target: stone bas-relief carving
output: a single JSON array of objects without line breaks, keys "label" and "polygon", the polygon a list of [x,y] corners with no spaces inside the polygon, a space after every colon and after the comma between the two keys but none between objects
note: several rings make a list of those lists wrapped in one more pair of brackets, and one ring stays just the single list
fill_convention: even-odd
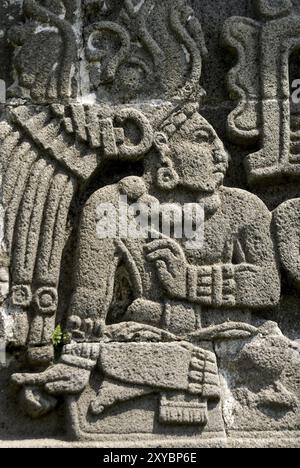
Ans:
[{"label": "stone bas-relief carving", "polygon": [[289,60],[292,54],[300,48],[299,15],[294,12],[291,0],[282,0],[274,3],[268,0],[255,0],[255,4],[259,14],[260,21],[256,21],[250,18],[233,17],[227,20],[224,26],[223,37],[224,42],[227,46],[236,50],[238,55],[238,64],[229,72],[228,81],[230,92],[237,97],[239,101],[238,105],[228,118],[228,132],[233,140],[250,144],[258,140],[262,148],[257,152],[249,154],[246,160],[246,168],[249,180],[253,182],[285,175],[299,176],[299,122],[297,116],[291,112],[291,90],[289,76]]},{"label": "stone bas-relief carving", "polygon": [[26,19],[25,24],[12,27],[9,32],[9,39],[16,48],[14,59],[15,72],[18,78],[17,82],[10,89],[11,96],[28,96],[39,102],[58,99],[63,100],[71,96],[74,83],[72,83],[75,73],[75,67],[77,55],[77,41],[75,29],[77,8],[80,4],[76,1],[61,1],[57,0],[41,2],[33,0],[24,0],[23,5],[23,12]]},{"label": "stone bas-relief carving", "polygon": [[121,102],[148,98],[150,92],[153,99],[177,97],[178,100],[191,96],[195,97],[201,93],[200,81],[203,57],[207,52],[200,23],[185,0],[168,1],[148,0],[137,2],[130,0],[119,2],[53,0],[45,1],[25,0],[23,4],[23,12],[26,19],[25,23],[12,27],[9,32],[9,40],[15,48],[13,65],[17,80],[9,90],[11,96],[29,98],[39,103],[58,100],[63,101],[76,95],[76,91],[93,99],[97,96],[101,100]]},{"label": "stone bas-relief carving", "polygon": [[193,10],[183,0],[158,2],[146,0],[142,2],[134,2],[130,0],[116,4],[109,8],[101,8],[98,2],[92,2],[91,11],[94,11],[98,3],[97,16],[98,21],[91,24],[85,30],[85,52],[88,63],[89,74],[92,87],[97,90],[102,99],[107,96],[110,100],[127,100],[148,97],[150,92],[153,98],[186,97],[200,92],[200,81],[203,55],[207,54],[205,43],[200,23],[194,15]]},{"label": "stone bas-relief carving", "polygon": [[[8,416],[31,428],[32,434],[20,431],[13,438],[55,438],[59,437],[99,444],[133,443],[143,446],[272,446],[280,440],[283,446],[299,446],[300,422],[300,368],[299,325],[294,317],[292,330],[279,318],[292,312],[283,308],[286,288],[298,301],[298,198],[289,196],[289,182],[274,211],[246,186],[229,187],[225,178],[232,169],[226,146],[205,116],[209,103],[205,105],[200,73],[210,52],[204,40],[202,20],[187,1],[40,1],[24,0],[18,24],[8,28],[7,39],[13,48],[14,85],[10,86],[0,125],[0,149],[2,184],[3,234],[1,261],[2,335],[6,334],[11,359],[7,362],[5,399]],[[229,74],[231,85],[243,99],[229,117],[229,128],[238,145],[263,139],[261,152],[249,155],[248,161],[259,160],[263,169],[252,176],[283,174],[284,144],[289,146],[291,116],[287,92],[288,56],[297,46],[297,13],[290,2],[255,1],[256,18],[245,18],[246,10],[241,8],[241,18],[229,18],[224,25],[223,39],[239,50],[239,65]],[[283,58],[283,64],[276,68],[267,58],[274,27],[288,45],[274,59]],[[178,216],[185,220],[186,206],[197,208],[190,219],[194,234],[192,241],[185,229],[178,230]],[[141,236],[141,223],[152,213],[151,222]],[[163,219],[167,212],[172,213],[167,234]],[[258,49],[266,58],[257,57]]]}]

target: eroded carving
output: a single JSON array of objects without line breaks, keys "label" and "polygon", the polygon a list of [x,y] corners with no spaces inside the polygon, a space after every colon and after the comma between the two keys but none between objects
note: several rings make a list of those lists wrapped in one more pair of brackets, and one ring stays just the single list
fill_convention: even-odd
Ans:
[{"label": "eroded carving", "polygon": [[166,98],[172,98],[185,99],[189,97],[199,95],[203,56],[207,54],[201,26],[199,22],[185,0],[167,1],[146,0],[140,3],[129,0],[125,0],[111,10],[106,6],[98,9],[98,15],[99,21],[86,27],[84,31],[86,39],[85,53],[88,64],[91,88],[97,91],[101,98],[107,98],[111,101],[129,101],[133,99]]},{"label": "eroded carving", "polygon": [[225,416],[229,430],[244,431],[254,430],[259,431],[268,428],[268,421],[272,421],[272,428],[279,431],[288,426],[298,428],[299,406],[296,381],[299,370],[299,361],[291,356],[297,356],[299,352],[299,346],[282,335],[277,325],[271,322],[267,322],[259,326],[255,336],[242,341],[238,340],[233,343],[227,342],[220,343],[217,347],[216,352],[219,359],[220,373],[229,391],[224,400]]},{"label": "eroded carving", "polygon": [[11,95],[22,96],[22,88],[28,91],[31,98],[38,102],[48,102],[52,100],[65,100],[71,96],[77,55],[76,35],[72,27],[76,21],[75,14],[80,2],[67,0],[47,0],[43,2],[34,0],[24,0],[23,10],[25,16],[28,20],[25,24],[13,27],[10,32],[10,39],[17,48],[14,59],[14,65],[18,79],[18,85],[11,87]]},{"label": "eroded carving", "polygon": [[276,230],[277,239],[281,263],[283,267],[288,274],[294,285],[298,287],[300,286],[300,269],[299,246],[299,239],[300,219],[299,215],[300,203],[300,199],[292,199],[280,205],[274,212],[274,219]]},{"label": "eroded carving", "polygon": [[[11,262],[11,296],[13,305],[27,311],[30,328],[28,339],[29,351],[33,361],[49,361],[53,356],[51,341],[58,303],[58,289],[63,251],[72,227],[68,221],[68,215],[72,201],[80,185],[109,159],[135,160],[141,158],[151,148],[153,141],[153,130],[146,116],[136,109],[86,109],[81,105],[62,106],[55,105],[38,109],[26,106],[21,106],[11,110],[9,118],[10,122],[1,124],[1,157],[3,180],[3,202],[5,210],[5,239]],[[125,135],[125,128],[129,121],[138,136],[133,141]],[[38,349],[41,345],[45,347],[44,351]],[[90,115],[94,115],[94,120],[90,120]],[[95,125],[99,129],[95,133]]]},{"label": "eroded carving", "polygon": [[[212,343],[219,340],[246,338],[256,333],[256,328],[250,324],[247,310],[273,307],[279,300],[280,284],[270,231],[271,215],[263,203],[250,193],[223,187],[223,178],[227,169],[228,157],[221,142],[213,129],[197,110],[197,106],[189,105],[158,122],[159,128],[151,150],[145,160],[145,174],[143,178],[131,177],[124,179],[118,184],[95,191],[84,208],[81,218],[75,291],[70,304],[68,328],[75,342],[65,347],[60,362],[41,374],[22,374],[14,376],[14,381],[22,386],[39,386],[51,395],[62,394],[69,395],[69,407],[78,437],[88,437],[89,431],[96,437],[111,407],[155,393],[160,394],[159,424],[204,425],[209,424],[211,403],[220,399],[219,376]],[[119,238],[99,238],[97,234],[97,205],[110,201],[117,209],[120,195],[128,195],[128,204],[135,202],[166,204],[169,198],[181,206],[184,200],[202,205],[205,212],[205,240],[203,248],[188,250],[186,239],[176,240],[157,232],[156,240],[151,239],[151,230],[145,239]],[[127,287],[131,288],[129,304],[120,297],[119,308],[116,308],[118,280],[124,278],[124,269],[128,274]],[[230,319],[231,323],[214,324],[214,312],[221,308]],[[244,312],[245,321],[236,324],[236,310]],[[128,221],[133,222],[136,218],[128,211]],[[90,383],[100,377],[101,384]],[[168,172],[160,176],[162,166]]]},{"label": "eroded carving", "polygon": [[299,17],[293,11],[293,6],[289,0],[278,1],[275,6],[268,0],[256,0],[256,5],[261,21],[257,21],[247,18],[233,17],[227,20],[223,32],[223,40],[226,45],[236,50],[238,55],[238,64],[230,71],[228,79],[230,92],[238,101],[238,105],[228,118],[228,131],[233,140],[250,144],[258,140],[262,147],[258,152],[247,155],[246,166],[250,182],[285,175],[299,176],[299,157],[297,148],[298,132],[298,127],[293,124],[290,105],[289,62],[291,54],[300,48],[300,38]]},{"label": "eroded carving", "polygon": [[[38,426],[58,417],[63,403],[67,412],[67,430],[74,439],[103,441],[107,438],[150,440],[160,445],[165,436],[190,437],[196,445],[251,435],[260,440],[280,431],[299,436],[299,358],[300,354],[296,324],[292,334],[281,318],[285,312],[281,299],[280,270],[289,286],[299,287],[298,198],[286,201],[272,213],[257,195],[223,184],[231,159],[212,125],[203,117],[220,113],[214,96],[201,111],[203,92],[200,82],[202,62],[207,52],[200,22],[186,0],[142,0],[106,1],[24,0],[22,24],[10,30],[9,37],[16,47],[13,63],[16,81],[0,122],[1,202],[4,212],[4,238],[1,246],[0,271],[2,313],[10,326],[9,337],[13,368],[8,370],[13,398],[20,401],[18,416]],[[249,155],[246,165],[251,182],[284,174],[297,175],[297,125],[290,114],[288,71],[289,55],[299,47],[299,18],[289,0],[256,0],[258,19],[229,18],[223,34],[226,44],[238,51],[238,63],[229,75],[230,89],[239,103],[228,119],[229,136],[238,144],[261,144],[261,151]],[[238,147],[233,147],[233,157],[239,157]],[[6,334],[1,322],[0,338]],[[289,199],[289,190],[280,200]]]}]

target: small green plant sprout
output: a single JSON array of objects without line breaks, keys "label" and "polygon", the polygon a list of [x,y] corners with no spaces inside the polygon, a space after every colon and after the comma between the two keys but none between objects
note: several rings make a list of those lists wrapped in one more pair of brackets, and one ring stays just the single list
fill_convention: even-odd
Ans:
[{"label": "small green plant sprout", "polygon": [[69,333],[65,332],[63,332],[60,324],[59,323],[53,332],[51,338],[53,346],[56,347],[66,344],[70,342],[70,337]]}]

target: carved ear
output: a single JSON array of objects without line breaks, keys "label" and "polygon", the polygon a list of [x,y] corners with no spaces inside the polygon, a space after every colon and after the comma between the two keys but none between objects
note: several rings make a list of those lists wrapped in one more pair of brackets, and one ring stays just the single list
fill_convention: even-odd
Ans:
[{"label": "carved ear", "polygon": [[172,161],[168,158],[165,158],[163,162],[163,166],[158,169],[157,174],[157,186],[163,190],[171,190],[175,189],[179,182],[179,177],[177,173],[173,167]]},{"label": "carved ear", "polygon": [[179,177],[173,166],[173,163],[170,157],[170,149],[168,143],[168,138],[166,134],[162,132],[157,132],[154,137],[154,145],[158,151],[160,155],[160,162],[161,166],[157,172],[157,180],[156,182],[158,187],[163,190],[171,190],[175,189],[179,182]]}]

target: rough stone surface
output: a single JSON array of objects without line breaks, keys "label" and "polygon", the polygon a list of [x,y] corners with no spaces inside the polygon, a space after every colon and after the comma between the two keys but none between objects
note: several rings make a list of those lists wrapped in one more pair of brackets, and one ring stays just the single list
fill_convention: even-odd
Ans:
[{"label": "rough stone surface", "polygon": [[[0,98],[0,161],[1,167],[0,248],[0,446],[77,447],[300,447],[300,118],[300,105],[295,98],[294,80],[300,80],[300,3],[296,0],[5,0],[0,3]],[[142,226],[151,211],[153,223],[142,232]],[[194,234],[182,228],[182,215]]]}]

